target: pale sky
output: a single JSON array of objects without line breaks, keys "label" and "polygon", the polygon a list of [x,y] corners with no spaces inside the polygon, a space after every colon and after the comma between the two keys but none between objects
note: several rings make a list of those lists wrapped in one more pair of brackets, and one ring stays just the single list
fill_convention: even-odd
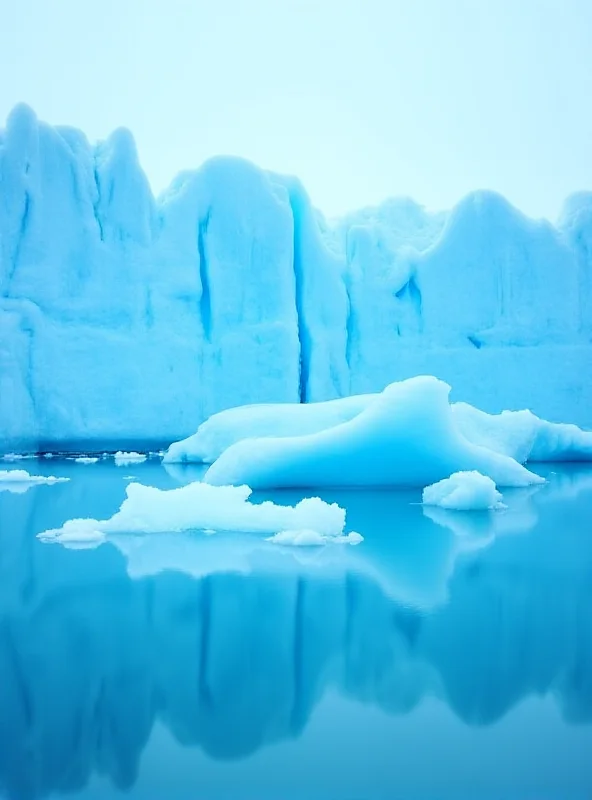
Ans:
[{"label": "pale sky", "polygon": [[396,195],[409,195],[433,209],[449,208],[471,189],[488,188],[500,191],[527,214],[555,218],[565,197],[572,191],[592,187],[592,0],[208,0],[0,0],[0,121],[19,100],[29,103],[46,122],[79,126],[94,141],[122,124],[134,132],[142,163],[156,192],[162,190],[179,170],[198,166],[208,157],[220,154],[241,155],[266,168],[299,175],[318,208],[330,216]]}]

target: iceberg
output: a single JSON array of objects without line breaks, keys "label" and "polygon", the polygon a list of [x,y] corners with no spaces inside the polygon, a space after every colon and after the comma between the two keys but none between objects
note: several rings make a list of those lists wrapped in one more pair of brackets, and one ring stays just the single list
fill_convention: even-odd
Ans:
[{"label": "iceberg", "polygon": [[91,144],[81,131],[40,122],[30,108],[20,105],[12,111],[0,136],[0,438],[3,451],[154,451],[193,434],[204,420],[225,409],[259,403],[311,403],[382,391],[384,384],[430,373],[454,386],[459,398],[492,414],[507,408],[528,408],[540,418],[592,427],[592,278],[592,203],[587,192],[569,198],[557,224],[528,219],[494,192],[472,192],[449,212],[431,213],[408,198],[395,198],[330,223],[314,209],[299,180],[266,171],[238,158],[217,158],[178,176],[159,198],[153,196],[130,132],[120,128],[99,144]]},{"label": "iceberg", "polygon": [[147,456],[145,454],[134,452],[127,452],[119,451],[114,454],[114,461],[117,466],[128,466],[132,464],[142,463],[147,460]]},{"label": "iceberg", "polygon": [[[172,444],[164,455],[164,463],[212,463],[229,447],[239,441],[250,438],[273,438],[305,435],[319,432],[351,420],[375,401],[379,393],[347,397],[339,400],[303,404],[260,404],[230,409],[217,413],[201,424],[196,433],[184,440]],[[555,461],[592,461],[592,432],[585,431],[572,424],[552,423],[538,418],[528,410],[504,411],[499,414],[489,414],[463,402],[451,403],[455,426],[469,441],[513,458],[521,463]]]},{"label": "iceberg", "polygon": [[338,544],[345,543],[353,545],[357,545],[363,541],[362,535],[356,532],[351,532],[345,535],[329,536],[321,534],[317,531],[310,529],[303,529],[301,530],[291,530],[281,531],[268,538],[267,541],[284,546],[321,546],[329,543]]},{"label": "iceberg", "polygon": [[[317,539],[314,544],[324,543],[332,537],[341,537],[345,524],[345,511],[336,504],[328,504],[317,497],[305,498],[294,507],[277,505],[269,501],[257,505],[248,501],[252,490],[247,486],[212,486],[198,481],[176,489],[164,490],[136,483],[127,484],[126,497],[117,513],[107,520],[77,519],[67,521],[61,528],[48,530],[38,534],[41,540],[63,543],[101,542],[110,534],[158,533],[192,531],[215,531],[275,534],[285,531],[304,530],[315,533]],[[294,537],[291,533],[284,537],[284,544]]]},{"label": "iceberg", "polygon": [[512,458],[471,442],[457,430],[449,402],[450,387],[432,376],[424,376],[389,385],[365,410],[349,421],[317,433],[297,437],[245,439],[229,447],[207,471],[204,480],[214,485],[247,483],[254,489],[295,487],[348,486],[426,486],[459,471],[478,470],[501,486],[522,487],[545,481]]},{"label": "iceberg", "polygon": [[456,472],[449,477],[424,488],[422,495],[423,504],[429,506],[439,506],[446,509],[461,511],[484,511],[505,508],[502,502],[502,494],[497,490],[494,482],[488,477],[483,475],[476,471]]},{"label": "iceberg", "polygon": [[0,470],[0,491],[4,490],[18,493],[23,492],[35,485],[52,485],[58,483],[68,482],[70,479],[66,477],[42,476],[32,475],[25,470]]}]

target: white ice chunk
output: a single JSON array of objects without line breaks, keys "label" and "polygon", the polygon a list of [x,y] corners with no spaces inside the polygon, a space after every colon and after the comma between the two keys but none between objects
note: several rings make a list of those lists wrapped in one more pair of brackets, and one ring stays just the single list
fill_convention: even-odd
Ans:
[{"label": "white ice chunk", "polygon": [[274,534],[283,530],[312,530],[322,537],[341,536],[345,523],[345,511],[336,504],[328,504],[317,497],[305,498],[294,507],[277,505],[268,501],[257,505],[248,501],[252,490],[247,486],[213,486],[203,483],[196,482],[173,490],[163,490],[135,483],[128,485],[126,489],[127,496],[117,513],[108,520],[77,519],[66,522],[63,527],[39,534],[41,539],[62,541],[65,537],[70,541],[79,537],[84,539],[118,533],[153,533],[195,530],[236,531],[248,533]]},{"label": "white ice chunk", "polygon": [[353,420],[315,434],[288,438],[247,439],[231,445],[206,472],[205,480],[215,485],[247,483],[254,488],[310,487],[315,486],[426,486],[461,470],[478,470],[502,486],[525,486],[545,481],[511,458],[470,442],[457,430],[448,400],[450,386],[433,377],[423,376],[391,385]]},{"label": "white ice chunk", "polygon": [[10,491],[16,493],[22,493],[32,486],[45,484],[50,485],[69,481],[69,478],[62,477],[30,475],[26,470],[0,470],[0,491]]},{"label": "white ice chunk", "polygon": [[88,465],[92,464],[97,463],[99,459],[98,457],[82,456],[74,459],[75,463],[79,463]]},{"label": "white ice chunk", "polygon": [[132,464],[144,462],[147,458],[145,454],[134,452],[125,452],[119,451],[114,454],[114,461],[117,466],[126,466]]},{"label": "white ice chunk", "polygon": [[496,488],[494,481],[490,478],[476,471],[464,471],[454,473],[449,477],[427,487],[423,490],[422,499],[424,505],[437,506],[447,509],[462,511],[472,511],[499,509],[505,507],[502,502],[502,495]]},{"label": "white ice chunk", "polygon": [[345,544],[356,545],[363,541],[363,537],[358,532],[351,532],[345,535],[337,536],[328,536],[320,534],[317,530],[303,529],[301,530],[289,530],[281,531],[273,536],[268,537],[267,541],[284,546],[323,546],[329,543],[334,544]]}]

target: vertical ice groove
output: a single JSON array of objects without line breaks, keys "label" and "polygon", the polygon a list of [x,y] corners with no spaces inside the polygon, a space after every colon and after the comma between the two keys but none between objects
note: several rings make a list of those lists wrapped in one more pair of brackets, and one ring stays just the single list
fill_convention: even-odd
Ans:
[{"label": "vertical ice groove", "polygon": [[303,296],[304,292],[303,279],[302,253],[301,249],[302,225],[296,199],[291,191],[289,195],[293,218],[294,241],[293,248],[293,257],[295,281],[295,295],[298,339],[300,344],[299,363],[299,401],[304,404],[308,398],[307,392],[309,373],[309,336],[306,326],[303,304]]},{"label": "vertical ice groove", "polygon": [[208,209],[205,217],[198,222],[197,241],[199,264],[199,272],[201,285],[200,306],[200,315],[204,333],[205,340],[210,344],[212,336],[212,318],[210,286],[209,280],[205,242],[210,219],[211,209]]}]

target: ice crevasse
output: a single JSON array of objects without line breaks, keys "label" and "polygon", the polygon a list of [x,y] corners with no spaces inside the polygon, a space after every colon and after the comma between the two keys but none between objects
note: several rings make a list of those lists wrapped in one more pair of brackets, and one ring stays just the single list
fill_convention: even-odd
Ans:
[{"label": "ice crevasse", "polygon": [[95,146],[78,130],[41,123],[27,106],[17,106],[0,132],[0,450],[90,449],[147,450],[189,436],[207,418],[221,410],[245,404],[314,402],[379,392],[390,382],[430,373],[454,386],[455,397],[492,413],[507,408],[528,408],[540,418],[592,426],[592,192],[569,197],[558,223],[529,220],[494,192],[472,192],[449,212],[431,213],[410,199],[398,198],[330,222],[315,211],[300,181],[265,171],[239,158],[217,158],[178,176],[156,200],[140,164],[131,132],[121,129]]}]

